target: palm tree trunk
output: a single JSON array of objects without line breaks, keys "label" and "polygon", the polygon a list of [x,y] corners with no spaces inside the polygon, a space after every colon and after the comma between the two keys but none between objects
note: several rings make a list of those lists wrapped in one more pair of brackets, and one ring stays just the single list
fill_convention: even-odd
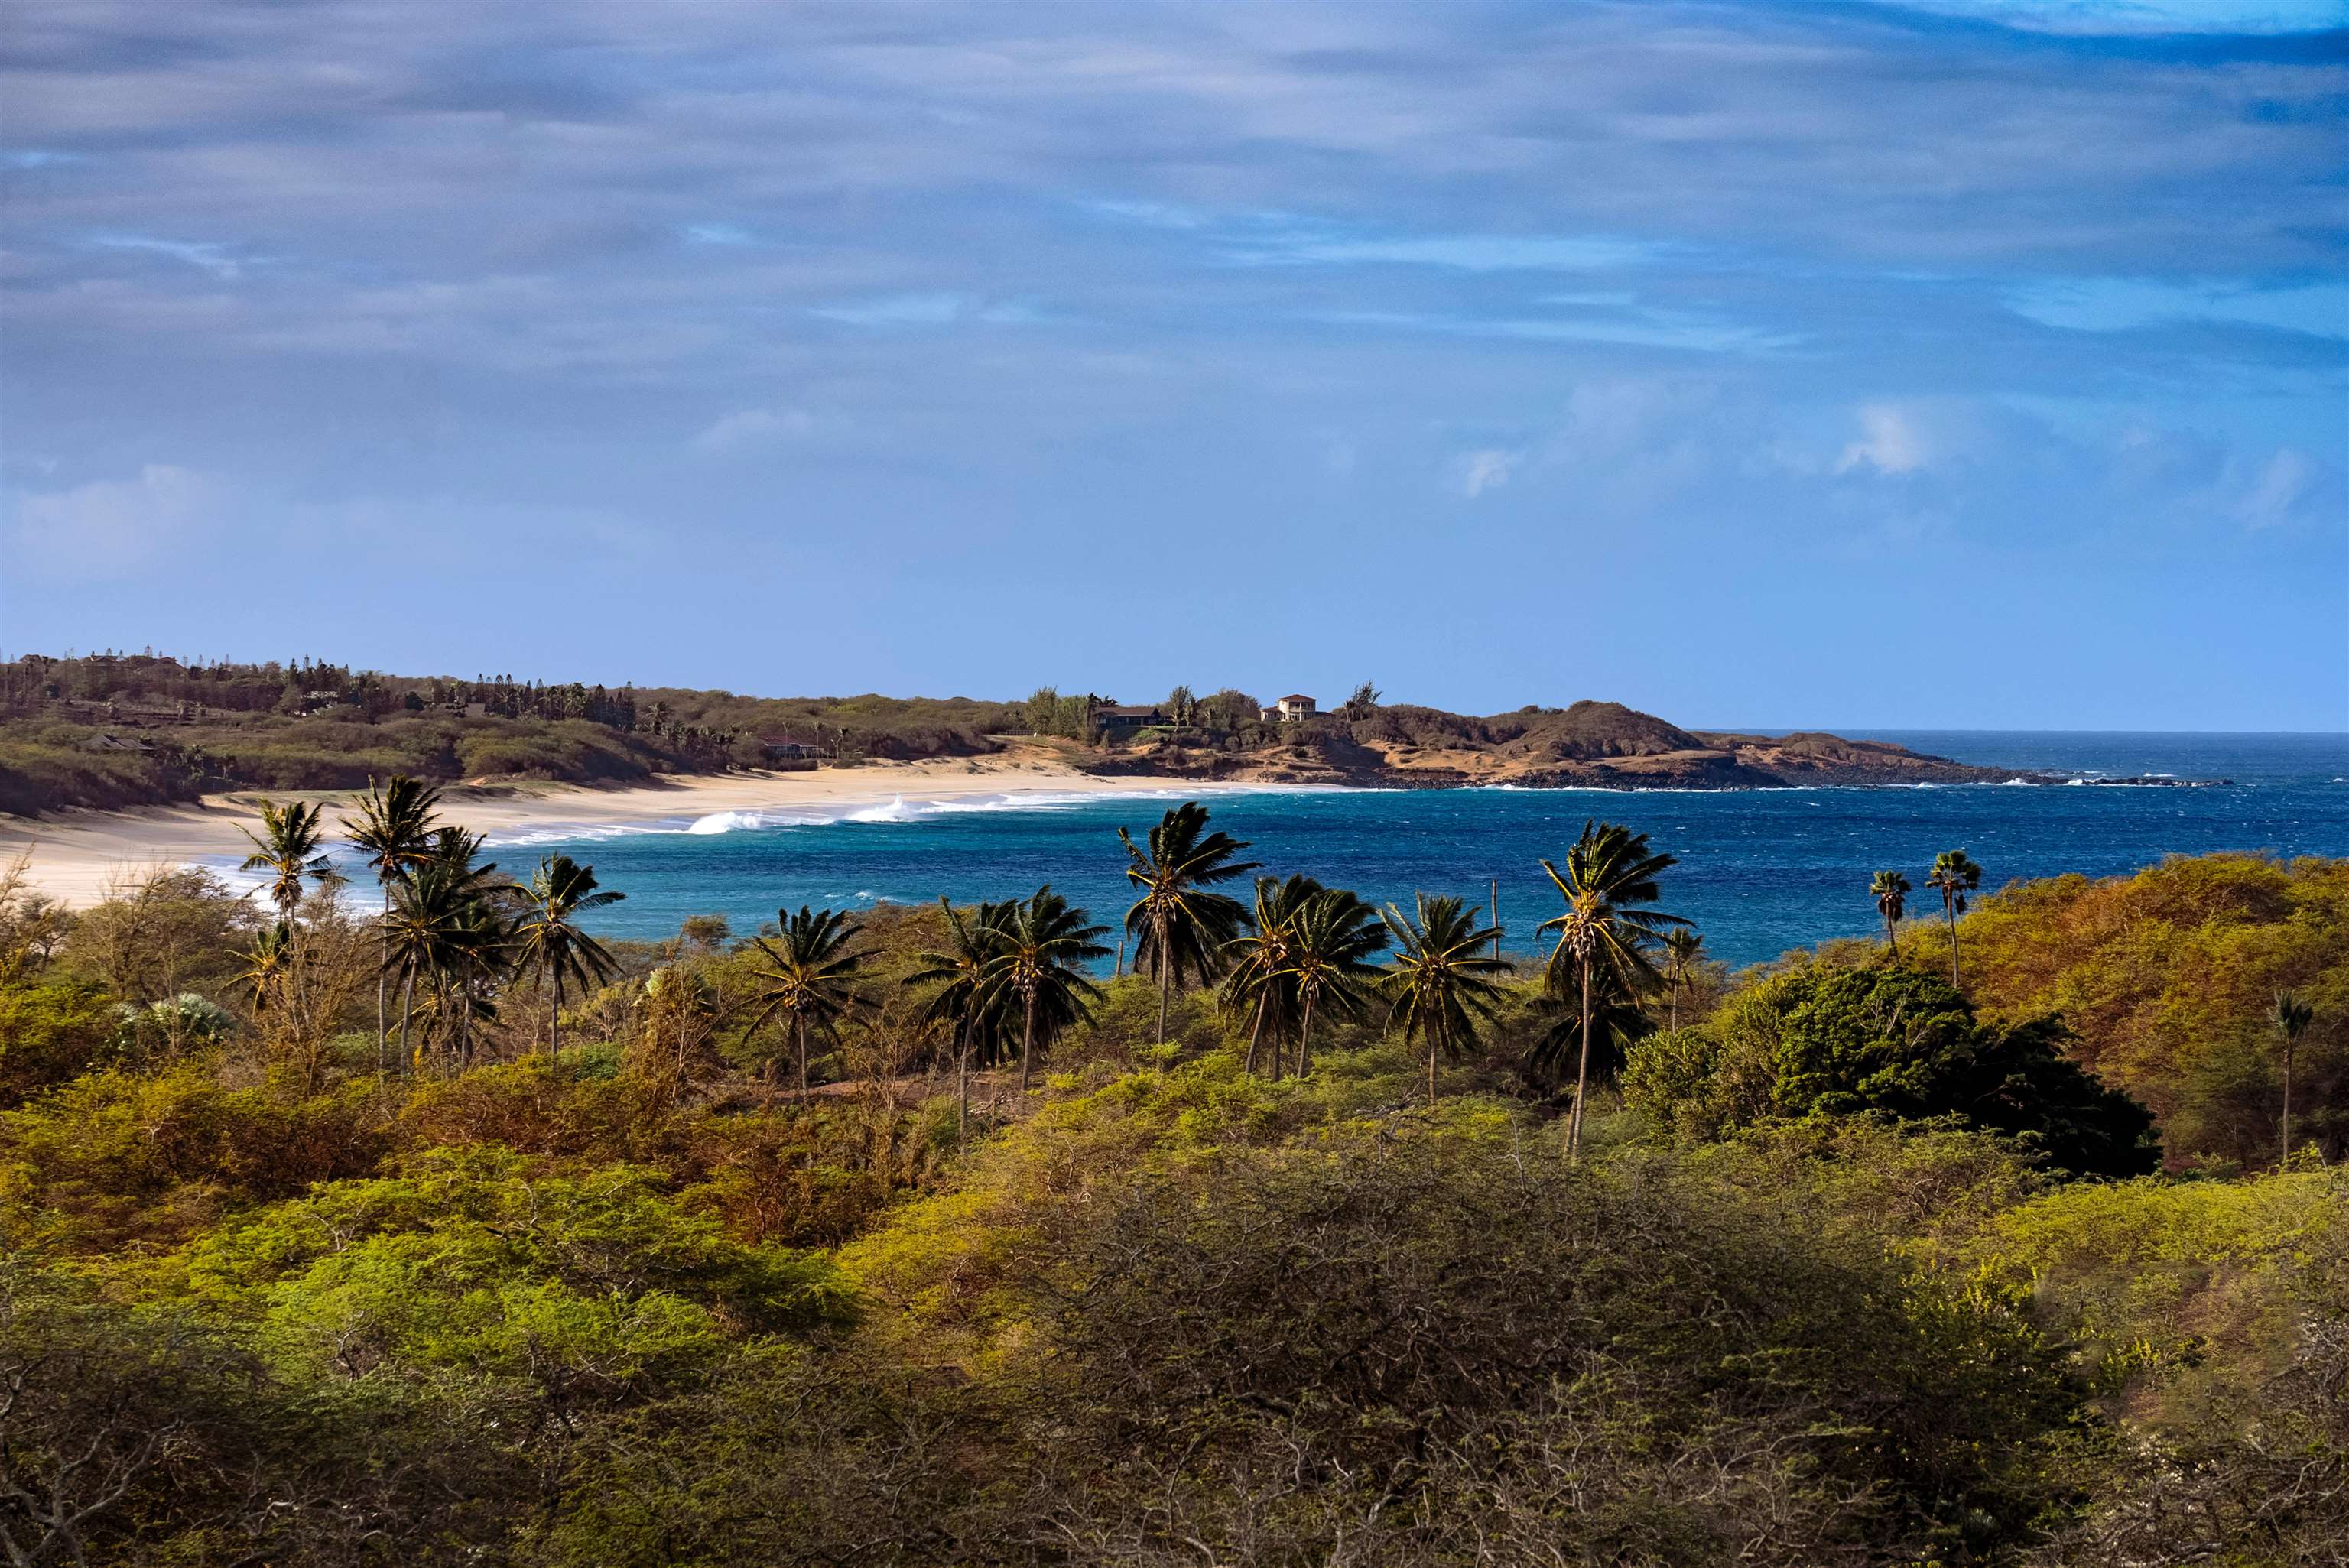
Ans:
[{"label": "palm tree trunk", "polygon": [[1020,1090],[1024,1094],[1030,1090],[1030,1070],[1035,1016],[1035,996],[1032,991],[1025,997],[1020,1076]]},{"label": "palm tree trunk", "polygon": [[549,1049],[549,1068],[551,1074],[560,1075],[560,1047],[559,1042],[560,1013],[563,997],[563,973],[558,967],[553,975],[553,1009],[550,1016]]},{"label": "palm tree trunk", "polygon": [[1309,991],[1303,996],[1299,1048],[1297,1055],[1297,1075],[1301,1078],[1309,1075],[1309,1040],[1315,995]]},{"label": "palm tree trunk", "polygon": [[1951,983],[1953,989],[1961,989],[1958,940],[1955,928],[1954,900],[1945,895],[1945,915],[1949,928],[1951,945]]},{"label": "palm tree trunk", "polygon": [[378,996],[378,1078],[386,1076],[388,1042],[387,999],[388,956],[388,926],[389,902],[388,880],[381,882],[383,905],[379,932],[379,959]]},{"label": "palm tree trunk", "polygon": [[1251,1076],[1255,1071],[1259,1042],[1265,1020],[1268,992],[1260,993],[1247,1054],[1244,1063],[1244,1072]]},{"label": "palm tree trunk", "polygon": [[967,1150],[967,1131],[969,1102],[968,1072],[971,1042],[968,1018],[965,1019],[959,1033],[957,1070],[957,1154]]},{"label": "palm tree trunk", "polygon": [[1898,963],[1899,955],[1896,922],[1889,911],[1885,916],[1885,922],[1890,955],[1894,962]]},{"label": "palm tree trunk", "polygon": [[2282,1143],[2279,1171],[2288,1166],[2291,1150],[2291,1114],[2293,1055],[2293,1043],[2287,1037],[2282,1086]]},{"label": "palm tree trunk", "polygon": [[1437,1057],[1439,1043],[1437,1030],[1431,1028],[1428,1034],[1427,1085],[1428,1103],[1432,1109],[1435,1105],[1437,1097]]},{"label": "palm tree trunk", "polygon": [[802,1014],[794,1014],[797,1065],[798,1096],[800,1104],[803,1107],[809,1104],[810,1095],[808,1078],[808,1057],[805,1016]]},{"label": "palm tree trunk", "polygon": [[[1155,961],[1159,973],[1160,991],[1155,1045],[1162,1047],[1164,1044],[1174,966],[1167,963],[1163,940]],[[1159,1070],[1164,1071],[1163,1058],[1159,1064]]]},{"label": "palm tree trunk", "polygon": [[415,971],[411,965],[404,975],[402,995],[401,1033],[400,1038],[403,1076],[408,1076],[413,1067],[410,1053],[410,1025],[412,1017],[412,996]]},{"label": "palm tree trunk", "polygon": [[1578,1161],[1592,1038],[1591,994],[1591,965],[1588,957],[1581,960],[1580,990],[1580,1020],[1581,1037],[1576,1093],[1569,1123],[1568,1153],[1570,1161]]}]

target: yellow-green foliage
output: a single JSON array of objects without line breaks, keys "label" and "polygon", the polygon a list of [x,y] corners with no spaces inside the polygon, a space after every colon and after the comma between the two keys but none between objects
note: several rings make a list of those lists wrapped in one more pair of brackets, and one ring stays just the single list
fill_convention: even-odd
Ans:
[{"label": "yellow-green foliage", "polygon": [[[1161,1073],[1135,1071],[1083,1090],[1071,1078],[1054,1080],[1060,1093],[1035,1114],[999,1133],[973,1153],[956,1189],[912,1202],[839,1254],[844,1270],[900,1314],[895,1320],[930,1358],[986,1357],[988,1338],[1017,1329],[1009,1285],[1051,1264],[1043,1229],[1054,1212],[1147,1171],[1169,1165],[1209,1167],[1236,1151],[1268,1146],[1306,1130],[1328,1128],[1371,1109],[1410,1100],[1414,1066],[1400,1050],[1379,1048],[1321,1057],[1310,1078],[1273,1081],[1243,1073],[1235,1053],[1219,1051]],[[1483,1100],[1447,1102],[1439,1116],[1485,1119],[1507,1113]]]},{"label": "yellow-green foliage", "polygon": [[2140,1368],[2170,1375],[2205,1365],[2225,1367],[2230,1377],[2256,1377],[2289,1351],[2296,1309],[2293,1276],[2309,1258],[2349,1245],[2349,1172],[2313,1170],[2234,1182],[2146,1181],[2077,1186],[2041,1195],[1994,1218],[1970,1252],[1983,1284],[2029,1298],[2042,1321],[2079,1344],[2112,1387]]},{"label": "yellow-green foliage", "polygon": [[104,1252],[171,1243],[237,1208],[297,1194],[312,1182],[368,1173],[393,1144],[390,1108],[367,1083],[350,1084],[305,1098],[270,1088],[231,1088],[209,1063],[182,1062],[149,1076],[112,1070],[77,1079],[0,1120],[0,1194],[10,1245],[35,1243],[60,1253]]},{"label": "yellow-green foliage", "polygon": [[[1965,986],[1987,1019],[2008,1022],[2059,1013],[2078,1037],[2075,1058],[2155,1110],[2172,1161],[2208,1153],[2247,1166],[2275,1161],[2281,1097],[2281,1047],[2265,1018],[2276,989],[2288,986],[2315,1006],[2316,1022],[2301,1041],[2295,1072],[2295,1140],[2315,1140],[2333,1160],[2349,1151],[2349,861],[2220,854],[2175,858],[2129,876],[2099,880],[2074,875],[2016,884],[1984,899],[1960,923]],[[1904,958],[1920,967],[1944,968],[1948,939],[1937,924],[1921,923],[1903,938]]]},{"label": "yellow-green foliage", "polygon": [[62,1082],[95,1065],[109,1047],[119,1025],[110,998],[97,986],[61,979],[45,984],[0,984],[0,1105],[14,1104],[50,1085]]},{"label": "yellow-green foliage", "polygon": [[191,1301],[255,1321],[269,1343],[318,1370],[356,1374],[378,1365],[528,1380],[555,1393],[604,1396],[678,1377],[710,1360],[740,1334],[800,1328],[849,1315],[853,1298],[830,1265],[812,1257],[731,1242],[714,1222],[678,1209],[660,1173],[621,1164],[568,1175],[496,1146],[419,1152],[394,1177],[333,1183],[222,1227],[147,1272],[150,1295]]}]

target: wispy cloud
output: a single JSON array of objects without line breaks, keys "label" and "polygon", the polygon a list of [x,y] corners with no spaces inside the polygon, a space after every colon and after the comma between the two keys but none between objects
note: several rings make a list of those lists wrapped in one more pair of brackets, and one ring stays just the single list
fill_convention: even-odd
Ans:
[{"label": "wispy cloud", "polygon": [[815,428],[815,419],[803,410],[754,408],[731,412],[721,417],[695,438],[693,444],[699,450],[711,453],[725,453],[771,446],[784,439],[804,437]]},{"label": "wispy cloud", "polygon": [[949,293],[900,294],[810,307],[808,314],[823,319],[864,327],[894,327],[947,325],[963,319],[972,304],[966,296]]},{"label": "wispy cloud", "polygon": [[102,233],[90,236],[89,243],[101,249],[157,254],[197,267],[226,282],[242,276],[244,263],[221,242],[182,241],[136,234]]},{"label": "wispy cloud", "polygon": [[1340,325],[1539,342],[1611,345],[1713,354],[1771,355],[1799,347],[1803,335],[1730,322],[1696,313],[1629,306],[1571,315],[1540,317],[1509,315],[1477,316],[1383,311],[1326,312],[1319,319]]},{"label": "wispy cloud", "polygon": [[2335,338],[2349,338],[2349,284],[2302,283],[2263,287],[2240,280],[2170,281],[2142,277],[2038,279],[2009,289],[2005,301],[2017,314],[2051,325],[2089,331],[2119,331],[2191,322],[2249,325]]},{"label": "wispy cloud", "polygon": [[1517,459],[1515,454],[1497,449],[1483,449],[1465,454],[1460,463],[1460,484],[1464,495],[1471,500],[1506,484]]}]

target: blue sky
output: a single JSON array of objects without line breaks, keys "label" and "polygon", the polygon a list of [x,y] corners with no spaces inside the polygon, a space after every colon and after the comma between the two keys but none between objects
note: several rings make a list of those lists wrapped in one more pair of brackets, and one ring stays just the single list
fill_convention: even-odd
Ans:
[{"label": "blue sky", "polygon": [[2344,729],[2349,710],[2349,12],[2342,4],[1986,0],[1935,5],[771,5],[14,0],[0,54],[0,650],[104,646],[794,692],[1019,695],[1042,682],[1143,699],[1176,683],[1337,695],[1367,676],[1396,699],[1479,710],[1609,696],[1693,724]]}]

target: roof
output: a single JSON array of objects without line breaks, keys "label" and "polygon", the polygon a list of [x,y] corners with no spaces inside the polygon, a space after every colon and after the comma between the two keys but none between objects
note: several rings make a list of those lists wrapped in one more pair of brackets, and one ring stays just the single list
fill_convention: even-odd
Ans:
[{"label": "roof", "polygon": [[817,748],[821,744],[816,741],[785,734],[761,734],[756,738],[761,745],[773,747],[792,746]]},{"label": "roof", "polygon": [[1162,717],[1161,710],[1154,707],[1146,706],[1123,705],[1119,706],[1107,706],[1096,710],[1099,717],[1152,719]]},{"label": "roof", "polygon": [[1283,703],[1303,703],[1310,705],[1315,703],[1316,699],[1312,696],[1300,694],[1290,694],[1279,700]]}]

